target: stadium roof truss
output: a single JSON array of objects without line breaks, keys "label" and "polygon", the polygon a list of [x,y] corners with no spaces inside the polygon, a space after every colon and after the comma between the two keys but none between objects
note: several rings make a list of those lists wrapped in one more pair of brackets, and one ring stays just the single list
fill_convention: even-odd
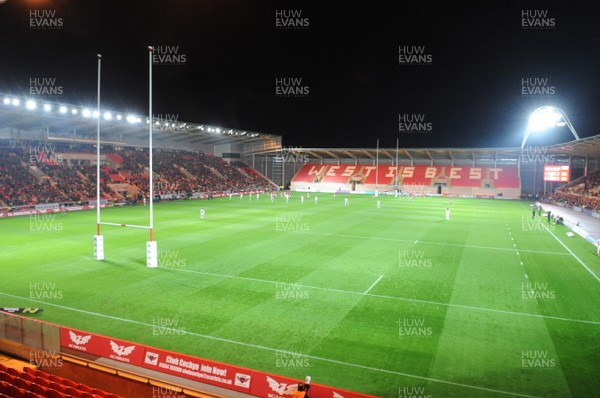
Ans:
[{"label": "stadium roof truss", "polygon": [[[326,164],[344,164],[375,163],[378,157],[381,163],[388,163],[395,164],[396,156],[399,164],[412,164],[485,165],[506,165],[517,164],[519,159],[524,154],[520,147],[496,148],[397,148],[343,148],[305,148],[295,147],[261,151],[255,155],[278,156],[284,151],[299,156],[306,155],[310,162]],[[572,157],[598,161],[600,157],[600,135],[560,144],[543,147],[546,155],[555,155],[559,162],[566,161]]]},{"label": "stadium roof truss", "polygon": [[[95,144],[97,135],[97,118],[101,117],[101,143],[120,146],[148,146],[149,124],[148,116],[106,111],[96,112],[95,108],[63,104],[20,96],[0,94],[0,137],[7,138],[40,139]],[[204,124],[185,122],[159,115],[153,117],[153,142],[156,147],[193,149],[202,145],[215,145],[237,143],[256,150],[265,150],[281,147],[281,136],[246,130],[228,128]]]}]

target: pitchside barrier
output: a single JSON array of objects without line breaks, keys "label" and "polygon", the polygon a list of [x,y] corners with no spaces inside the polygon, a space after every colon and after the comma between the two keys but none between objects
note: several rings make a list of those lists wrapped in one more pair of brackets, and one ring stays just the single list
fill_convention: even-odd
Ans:
[{"label": "pitchside barrier", "polygon": [[[218,362],[165,350],[93,333],[61,326],[13,314],[0,313],[0,342],[5,341],[10,342],[1,346],[2,351],[31,361],[31,350],[45,350],[55,355],[59,354],[82,359],[82,363],[89,362],[91,368],[95,362],[100,367],[109,362],[113,368],[142,375],[149,372],[166,375],[164,382],[171,383],[178,378],[182,381],[197,382],[200,390],[202,383],[258,397],[271,398],[289,398],[289,393],[300,380]],[[350,398],[376,398],[375,396],[357,393],[311,382],[311,398],[339,397]],[[314,380],[319,375],[312,375]]]}]

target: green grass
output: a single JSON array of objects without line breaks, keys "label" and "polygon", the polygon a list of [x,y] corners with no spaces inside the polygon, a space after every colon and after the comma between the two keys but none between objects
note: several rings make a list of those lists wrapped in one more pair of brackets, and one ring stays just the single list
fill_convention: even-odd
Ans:
[{"label": "green grass", "polygon": [[[382,208],[376,208],[376,200],[368,196],[350,196],[350,206],[343,207],[343,196],[320,195],[317,206],[311,199],[300,205],[298,192],[289,204],[284,201],[224,199],[159,204],[155,206],[155,236],[159,250],[159,269],[145,268],[146,230],[103,226],[106,261],[92,260],[95,212],[79,212],[43,219],[17,218],[0,220],[2,241],[0,297],[3,306],[40,306],[46,309],[39,319],[219,361],[298,378],[310,374],[314,382],[386,397],[402,397],[401,392],[419,391],[430,397],[501,397],[520,394],[540,397],[599,396],[600,338],[600,283],[576,258],[600,276],[600,265],[593,246],[578,236],[568,239],[566,227],[553,225],[548,232],[545,221],[532,221],[528,202],[458,199],[450,206],[447,198],[381,198]],[[148,208],[133,207],[103,210],[103,221],[148,225]],[[152,326],[157,322],[170,322],[184,334],[159,335]],[[55,296],[31,301],[31,283],[42,285]],[[530,359],[521,357],[527,354],[545,356],[545,361]],[[531,290],[523,283],[531,283],[538,298],[527,298]],[[206,220],[199,220],[200,206],[206,207]],[[444,220],[445,207],[451,207],[451,221]],[[281,357],[295,357],[296,361],[281,361]],[[560,239],[573,255],[555,239]]]}]

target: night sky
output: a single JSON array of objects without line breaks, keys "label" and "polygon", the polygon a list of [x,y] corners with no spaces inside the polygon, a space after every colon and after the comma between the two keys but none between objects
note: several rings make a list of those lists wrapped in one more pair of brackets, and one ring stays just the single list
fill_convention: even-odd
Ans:
[{"label": "night sky", "polygon": [[[180,120],[282,135],[284,146],[319,147],[375,147],[377,138],[383,147],[395,147],[397,137],[401,147],[491,147],[520,146],[530,112],[540,105],[555,105],[563,109],[582,138],[600,133],[600,6],[592,3],[507,1],[433,2],[376,1],[370,2],[258,0],[132,1],[82,0],[5,0],[0,6],[0,93],[31,94],[32,79],[46,78],[46,88],[60,88],[60,93],[36,95],[53,101],[96,106],[96,53],[102,53],[102,108],[146,114],[148,97],[148,44],[171,53],[154,64],[154,114],[169,115]],[[421,62],[400,61],[400,49],[421,51]],[[572,139],[566,128],[555,128],[547,143]],[[405,126],[401,132],[399,118],[421,118],[421,126]]]}]

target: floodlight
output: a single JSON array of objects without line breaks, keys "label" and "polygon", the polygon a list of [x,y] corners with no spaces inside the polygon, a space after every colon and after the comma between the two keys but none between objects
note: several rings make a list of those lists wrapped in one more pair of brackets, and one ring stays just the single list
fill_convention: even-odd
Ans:
[{"label": "floodlight", "polygon": [[28,100],[26,103],[26,109],[31,110],[32,110],[36,109],[37,105],[36,105],[35,101],[31,100]]},{"label": "floodlight", "polygon": [[59,111],[61,114],[65,114],[67,111],[67,107],[65,106],[60,106]]},{"label": "floodlight", "polygon": [[532,131],[536,131],[540,132],[549,128],[567,126],[577,141],[579,137],[567,116],[562,110],[556,107],[548,106],[543,106],[534,110],[529,119],[526,131],[522,142],[521,149],[523,149],[529,136]]},{"label": "floodlight", "polygon": [[89,109],[83,109],[82,114],[85,118],[90,117],[92,113],[91,112]]},{"label": "floodlight", "polygon": [[20,104],[20,100],[18,99],[12,99],[11,104],[15,106],[18,106]]},{"label": "floodlight", "polygon": [[52,108],[53,107],[49,104],[44,104],[43,108],[45,112],[46,111],[50,111]]},{"label": "floodlight", "polygon": [[112,120],[112,114],[109,112],[105,112],[103,116],[105,120]]},{"label": "floodlight", "polygon": [[137,123],[141,122],[141,119],[133,115],[128,115],[126,118],[127,122],[132,123]]},{"label": "floodlight", "polygon": [[5,105],[9,105],[11,101],[10,100],[9,98],[4,98],[3,102]]}]

